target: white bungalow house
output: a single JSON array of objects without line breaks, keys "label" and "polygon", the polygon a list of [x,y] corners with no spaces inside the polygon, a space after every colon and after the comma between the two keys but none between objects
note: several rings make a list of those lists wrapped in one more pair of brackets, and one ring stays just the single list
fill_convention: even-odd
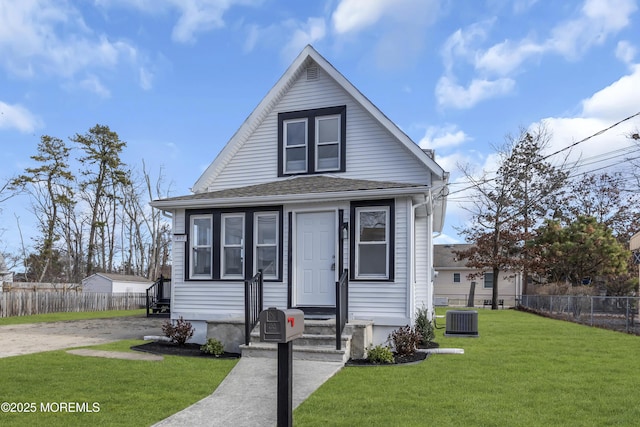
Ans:
[{"label": "white bungalow house", "polygon": [[[436,244],[434,248],[434,266],[437,273],[434,285],[434,301],[435,305],[452,306],[467,306],[471,295],[473,306],[490,307],[487,303],[492,300],[493,288],[493,273],[473,268],[467,266],[467,260],[461,259],[454,252],[469,249],[471,244]],[[516,300],[521,297],[522,281],[521,274],[511,271],[509,272],[501,272],[498,281],[498,299],[502,304],[502,308],[516,306]]]},{"label": "white bungalow house", "polygon": [[333,314],[336,306],[335,284],[344,270],[348,270],[348,319],[373,322],[373,342],[382,343],[393,329],[413,323],[417,308],[432,307],[433,278],[432,235],[443,228],[446,200],[444,196],[448,175],[435,161],[433,152],[421,149],[311,46],[306,46],[196,182],[190,195],[152,201],[151,206],[170,213],[174,224],[171,318],[189,320],[196,330],[192,341],[204,342],[210,323],[242,318],[244,311],[244,282],[262,269],[264,281],[264,307],[301,308],[306,314]]},{"label": "white bungalow house", "polygon": [[126,275],[107,273],[96,273],[87,277],[82,280],[82,291],[85,293],[109,293],[113,294],[134,293],[146,293],[146,290],[154,283],[146,278],[132,275]]}]

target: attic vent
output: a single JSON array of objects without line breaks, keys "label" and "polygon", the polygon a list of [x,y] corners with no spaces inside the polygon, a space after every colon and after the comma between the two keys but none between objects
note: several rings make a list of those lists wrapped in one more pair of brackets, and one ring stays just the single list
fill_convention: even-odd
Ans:
[{"label": "attic vent", "polygon": [[478,337],[478,315],[477,311],[461,310],[450,310],[446,312],[446,327],[445,336],[472,337]]},{"label": "attic vent", "polygon": [[318,77],[318,68],[316,67],[310,67],[306,69],[307,79],[308,80],[316,80]]}]

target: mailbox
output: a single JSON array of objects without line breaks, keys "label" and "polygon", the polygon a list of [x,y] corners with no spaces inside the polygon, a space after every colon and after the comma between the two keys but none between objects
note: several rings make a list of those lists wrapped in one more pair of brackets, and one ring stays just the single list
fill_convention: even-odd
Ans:
[{"label": "mailbox", "polygon": [[260,328],[260,339],[264,342],[269,342],[286,343],[302,336],[304,329],[304,314],[301,310],[293,309],[282,310],[272,307],[261,312],[259,316]]}]

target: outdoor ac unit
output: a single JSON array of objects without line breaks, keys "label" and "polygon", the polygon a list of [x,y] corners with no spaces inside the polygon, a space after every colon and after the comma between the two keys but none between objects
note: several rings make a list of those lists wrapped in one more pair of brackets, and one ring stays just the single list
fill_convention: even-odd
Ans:
[{"label": "outdoor ac unit", "polygon": [[446,323],[445,336],[470,337],[478,337],[478,312],[474,310],[473,311],[467,310],[450,310],[446,312]]}]

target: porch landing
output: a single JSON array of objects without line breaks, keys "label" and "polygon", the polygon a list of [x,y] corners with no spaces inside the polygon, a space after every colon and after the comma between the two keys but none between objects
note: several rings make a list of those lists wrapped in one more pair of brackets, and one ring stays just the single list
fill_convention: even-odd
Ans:
[{"label": "porch landing", "polygon": [[[194,425],[248,427],[277,425],[277,360],[273,358],[259,357],[242,357],[229,374],[212,394],[191,406],[154,425],[160,427]],[[293,360],[293,383],[293,409],[302,402],[321,385],[341,369],[345,363],[303,360]]]}]

